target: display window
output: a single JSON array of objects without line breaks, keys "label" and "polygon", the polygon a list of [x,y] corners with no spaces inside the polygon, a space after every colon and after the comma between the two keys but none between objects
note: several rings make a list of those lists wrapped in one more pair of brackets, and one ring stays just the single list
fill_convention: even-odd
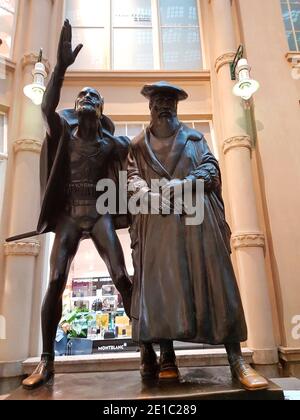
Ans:
[{"label": "display window", "polygon": [[[100,257],[91,239],[81,241],[77,254],[72,263],[66,288],[63,297],[63,315],[57,331],[55,351],[57,355],[80,355],[115,352],[134,351],[138,348],[132,340],[131,323],[125,313],[121,296],[114,285],[104,262]],[[133,269],[131,259],[130,238],[127,229],[117,232],[121,243],[129,275],[133,275]]]},{"label": "display window", "polygon": [[83,278],[70,278],[70,280],[64,294],[64,313],[58,331],[56,343],[57,351],[68,355],[98,353],[120,351],[133,350],[136,346],[132,341],[131,337],[132,333],[130,320],[125,313],[121,297],[113,283],[110,277],[104,276],[105,277]]}]

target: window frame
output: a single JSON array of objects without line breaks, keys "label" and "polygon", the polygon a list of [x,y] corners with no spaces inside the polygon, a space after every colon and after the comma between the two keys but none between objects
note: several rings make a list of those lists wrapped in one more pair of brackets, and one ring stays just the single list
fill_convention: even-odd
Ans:
[{"label": "window frame", "polygon": [[[72,25],[72,21],[71,24],[73,29],[104,29],[104,40],[110,47],[105,49],[105,68],[99,69],[89,68],[85,68],[75,69],[72,71],[110,71],[111,65],[111,48],[112,50],[111,30],[110,28],[112,24],[112,4],[111,0],[105,0],[106,3],[105,8],[105,14],[106,12],[108,17],[107,22],[104,26],[80,26]],[[67,0],[63,0],[63,6],[62,25],[66,18],[67,6]]]},{"label": "window frame", "polygon": [[7,113],[0,110],[0,114],[1,118],[3,115],[4,123],[3,128],[4,126],[3,133],[3,150],[0,150],[0,161],[7,159],[8,153],[8,128]]},{"label": "window frame", "polygon": [[[152,17],[152,21],[151,26],[144,25],[132,26],[113,26],[113,0],[109,0],[110,4],[110,56],[111,58],[110,63],[110,67],[109,71],[133,71],[131,70],[125,70],[115,69],[114,66],[114,30],[117,29],[129,29],[138,30],[142,29],[147,30],[152,30],[152,46],[153,52],[152,56],[153,60],[153,69],[149,69],[152,70],[156,70],[156,64],[154,36],[154,32],[155,30],[154,26],[153,17],[151,16]],[[153,1],[157,1],[155,0],[150,0],[151,6],[151,11],[153,11]],[[146,69],[142,70],[143,71]]]},{"label": "window frame", "polygon": [[[163,58],[162,53],[163,49],[162,40],[162,28],[160,22],[160,15],[159,0],[151,0],[152,20],[153,53],[153,69],[136,70],[134,69],[130,70],[114,69],[113,66],[113,50],[114,46],[113,39],[113,7],[112,0],[105,0],[107,3],[106,8],[106,12],[108,15],[107,24],[104,28],[106,41],[109,46],[106,50],[105,58],[106,64],[105,68],[99,69],[83,68],[77,68],[71,71],[81,72],[92,71],[121,72],[133,72],[137,71],[150,72],[163,72],[167,73],[172,72],[186,72],[184,71],[200,72],[206,70],[206,63],[204,39],[203,27],[202,11],[200,0],[196,0],[197,13],[198,19],[197,18],[200,43],[202,68],[190,70],[190,69],[183,70],[181,69],[175,70],[163,69]],[[67,1],[63,0],[63,21],[66,17],[67,6],[66,8]],[[71,25],[75,28],[90,29],[96,27],[79,27]],[[145,28],[149,29],[151,27],[141,26],[138,28]],[[126,29],[126,26],[121,28]]]},{"label": "window frame", "polygon": [[[15,39],[16,33],[17,21],[19,6],[19,0],[15,0],[15,9],[13,13],[13,17],[14,16],[13,20],[13,24],[11,42],[11,46],[10,51],[8,56],[4,55],[0,53],[0,57],[6,59],[12,59],[14,55],[14,49]],[[9,11],[11,13],[13,12],[11,12],[3,7],[1,7],[1,9]]]},{"label": "window frame", "polygon": [[[280,0],[281,12],[282,17],[284,25],[285,33],[288,45],[290,51],[296,52],[300,52],[300,42],[298,42],[297,38],[296,33],[300,32],[295,30],[294,22],[292,16],[293,9],[291,8],[291,4],[290,0],[283,0],[287,3],[283,3],[282,0]],[[289,17],[292,29],[293,38],[296,46],[296,50],[294,50],[290,49],[287,33],[289,32],[291,32],[286,29],[284,20],[283,16],[282,5],[285,4],[286,4],[288,8],[289,13]]]},{"label": "window frame", "polygon": [[[155,16],[158,18],[157,25],[153,30],[156,30],[158,33],[159,41],[157,51],[160,67],[154,69],[160,71],[177,71],[175,70],[169,70],[163,68],[163,43],[162,28],[173,28],[176,26],[162,26],[160,20],[160,11],[159,0],[152,0],[152,7],[155,12]],[[198,26],[181,26],[178,28],[198,28],[200,42],[202,69],[192,70],[193,71],[203,71],[206,67],[206,63],[204,51],[204,37],[203,28],[202,21],[203,23],[202,16],[202,9],[200,4],[200,0],[196,0],[197,18]],[[189,71],[187,70],[181,70],[184,71]],[[154,56],[156,55],[154,51]]]}]

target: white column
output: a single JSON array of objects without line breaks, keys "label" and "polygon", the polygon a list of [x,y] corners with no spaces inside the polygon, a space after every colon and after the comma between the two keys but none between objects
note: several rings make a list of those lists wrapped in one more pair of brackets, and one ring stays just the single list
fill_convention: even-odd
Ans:
[{"label": "white column", "polygon": [[[13,107],[15,120],[13,122],[18,131],[14,130],[16,136],[12,149],[14,171],[12,185],[7,186],[13,190],[9,226],[9,234],[13,235],[35,230],[40,209],[39,162],[41,148],[44,135],[44,128],[40,108],[32,104],[30,100],[23,95],[23,87],[27,84],[32,82],[32,72],[40,47],[44,48],[44,57],[47,56],[53,0],[24,0],[28,9],[28,23],[22,33],[18,32],[17,48],[24,57],[18,64],[18,74],[20,74],[16,82]],[[12,364],[24,360],[30,353],[30,343],[32,320],[32,308],[34,292],[34,287],[40,287],[35,283],[36,265],[36,260],[40,250],[40,241],[36,238],[30,238],[25,240],[4,245],[6,259],[5,266],[5,278],[4,291],[2,299],[2,313],[6,321],[6,340],[0,340],[0,360]],[[2,377],[20,373],[17,369],[9,369],[3,372],[2,367]],[[44,59],[48,72],[50,64]]]},{"label": "white column", "polygon": [[265,237],[260,228],[253,178],[251,161],[252,141],[246,130],[246,121],[243,108],[240,99],[235,97],[232,92],[234,82],[231,80],[229,64],[233,59],[238,46],[235,35],[232,13],[232,0],[211,0],[210,3],[214,26],[215,56],[215,70],[217,74],[218,86],[218,100],[220,105],[222,117],[222,148],[225,155],[225,163],[233,231],[232,244],[236,254],[240,290],[248,327],[248,346],[254,350],[254,362],[258,364],[272,364],[278,361],[277,349],[275,344],[271,306],[267,282],[267,275],[264,256]]}]

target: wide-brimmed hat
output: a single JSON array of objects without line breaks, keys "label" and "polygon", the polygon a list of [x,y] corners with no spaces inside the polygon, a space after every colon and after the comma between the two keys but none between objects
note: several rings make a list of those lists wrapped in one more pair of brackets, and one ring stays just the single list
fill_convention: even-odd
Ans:
[{"label": "wide-brimmed hat", "polygon": [[142,95],[149,99],[154,95],[160,93],[166,93],[174,95],[177,99],[179,101],[185,100],[188,98],[188,94],[181,88],[164,81],[161,81],[156,83],[147,85],[144,86],[141,92]]}]

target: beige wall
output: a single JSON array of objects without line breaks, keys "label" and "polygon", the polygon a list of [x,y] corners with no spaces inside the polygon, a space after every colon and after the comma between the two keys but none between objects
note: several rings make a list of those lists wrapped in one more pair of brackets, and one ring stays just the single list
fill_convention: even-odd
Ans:
[{"label": "beige wall", "polygon": [[5,64],[0,62],[0,66],[5,69],[5,77],[3,80],[0,76],[0,104],[1,104],[0,109],[1,111],[1,107],[3,111],[7,109],[10,105],[12,101],[11,88],[13,80],[13,66],[9,67]]},{"label": "beige wall", "polygon": [[[143,86],[149,80],[146,73],[145,77],[140,77],[140,79],[133,82],[124,74],[119,77],[117,81],[113,79],[104,83],[100,78],[91,81],[84,78],[78,82],[72,82],[71,76],[66,78],[66,83],[62,93],[61,101],[59,107],[73,107],[76,96],[80,89],[89,84],[98,89],[105,98],[105,113],[120,118],[131,116],[149,116],[149,111],[148,102],[140,93]],[[182,115],[212,115],[211,104],[211,90],[209,81],[201,81],[189,82],[186,80],[189,76],[185,76],[182,81],[178,77],[177,80],[184,89],[186,89],[190,96],[188,101],[180,103],[178,112]]]},{"label": "beige wall", "polygon": [[253,76],[261,83],[261,88],[255,97],[255,116],[258,136],[256,148],[261,189],[265,194],[263,198],[267,233],[271,256],[272,272],[277,295],[277,304],[283,316],[285,336],[281,338],[284,346],[300,347],[300,341],[292,338],[292,318],[300,313],[300,231],[299,227],[300,199],[299,191],[300,179],[300,110],[299,102],[300,82],[292,78],[292,69],[285,57],[288,49],[279,1],[269,0],[240,0],[239,2],[244,41],[248,58],[253,68]]}]

